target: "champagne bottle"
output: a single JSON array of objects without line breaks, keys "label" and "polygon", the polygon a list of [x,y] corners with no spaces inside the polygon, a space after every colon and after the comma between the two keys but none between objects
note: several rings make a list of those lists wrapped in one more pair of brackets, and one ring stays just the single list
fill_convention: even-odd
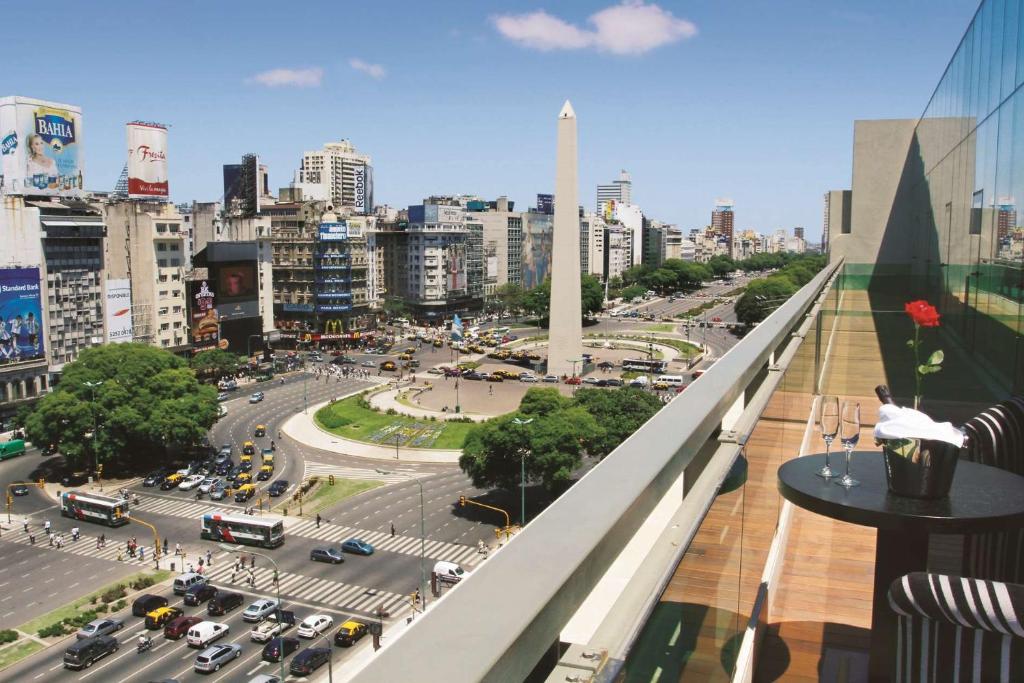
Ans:
[{"label": "champagne bottle", "polygon": [[882,404],[888,404],[895,405],[895,402],[887,385],[882,384],[877,386],[876,386],[874,390],[878,398]]}]

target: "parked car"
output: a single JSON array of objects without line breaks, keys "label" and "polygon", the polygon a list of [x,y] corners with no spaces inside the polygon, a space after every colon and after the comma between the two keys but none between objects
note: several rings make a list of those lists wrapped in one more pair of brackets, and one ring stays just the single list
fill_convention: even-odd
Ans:
[{"label": "parked car", "polygon": [[361,367],[366,367],[371,368],[375,366],[375,365],[373,361],[365,360],[367,361],[362,361],[360,364]]},{"label": "parked car", "polygon": [[341,550],[344,552],[369,556],[375,551],[372,545],[358,538],[345,540],[341,545]]},{"label": "parked car", "polygon": [[428,375],[429,374],[440,375],[444,372],[441,368],[436,367],[432,367],[427,370]]},{"label": "parked car", "polygon": [[368,632],[367,625],[361,622],[353,620],[349,620],[344,622],[336,633],[334,639],[336,645],[345,647],[353,645]]},{"label": "parked car", "polygon": [[124,624],[122,620],[107,618],[93,620],[85,625],[76,634],[76,638],[80,640],[87,638],[106,635],[116,632],[123,628]]},{"label": "parked car", "polygon": [[539,381],[537,376],[530,373],[521,373],[519,377],[519,382],[531,383],[535,383]]},{"label": "parked car", "polygon": [[289,668],[289,672],[293,675],[298,676],[307,676],[311,674],[318,668],[328,661],[331,651],[327,648],[311,648],[303,649],[292,661]]},{"label": "parked car", "polygon": [[328,547],[316,547],[310,551],[310,560],[335,564],[343,563],[344,561],[341,551],[335,548],[327,546]]},{"label": "parked car", "polygon": [[598,378],[594,377],[587,377],[583,379],[583,383],[591,385],[597,385],[599,381]]},{"label": "parked car", "polygon": [[219,671],[222,666],[236,659],[241,656],[241,646],[234,644],[220,644],[208,648],[195,657],[194,670],[201,672],[210,672]]},{"label": "parked car", "polygon": [[178,485],[178,489],[185,491],[194,489],[201,485],[205,479],[205,477],[199,474],[194,474],[184,477]]},{"label": "parked car", "polygon": [[301,638],[315,638],[329,630],[333,627],[333,621],[332,617],[322,614],[316,614],[308,617],[299,624],[297,631],[297,635]]},{"label": "parked car", "polygon": [[217,400],[220,402],[226,401],[230,398],[230,394],[226,392],[220,392],[219,394],[218,392]]},{"label": "parked car", "polygon": [[191,627],[203,621],[201,617],[191,616],[180,616],[167,623],[164,629],[164,638],[171,640],[178,640],[185,636]]},{"label": "parked car", "polygon": [[624,381],[618,378],[609,378],[605,380],[606,386],[613,387],[620,387],[624,386]]},{"label": "parked car", "polygon": [[483,380],[487,376],[483,373],[479,373],[475,371],[470,370],[463,374],[463,379],[470,380]]},{"label": "parked car", "polygon": [[300,647],[300,642],[297,638],[291,637],[275,637],[264,646],[262,653],[262,660],[270,662],[278,662],[285,658]]},{"label": "parked car", "polygon": [[268,494],[272,497],[277,497],[283,494],[287,490],[289,483],[287,480],[279,479],[270,484],[268,488]]},{"label": "parked car", "polygon": [[504,377],[500,374],[499,375],[497,371],[486,376],[486,380],[490,382],[496,382],[500,383],[504,381]]},{"label": "parked car", "polygon": [[259,599],[250,604],[242,613],[242,620],[249,622],[257,622],[262,620],[275,611],[278,607],[279,603],[275,600],[265,599]]},{"label": "parked car", "polygon": [[568,385],[579,385],[582,383],[582,379],[577,376],[570,376],[565,379],[564,383]]},{"label": "parked car", "polygon": [[252,404],[258,403],[264,400],[265,397],[263,392],[256,392],[251,394],[249,398],[249,403]]}]

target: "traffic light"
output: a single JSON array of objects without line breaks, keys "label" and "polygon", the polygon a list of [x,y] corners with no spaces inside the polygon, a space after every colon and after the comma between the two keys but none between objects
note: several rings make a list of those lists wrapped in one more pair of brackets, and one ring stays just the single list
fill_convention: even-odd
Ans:
[{"label": "traffic light", "polygon": [[103,472],[103,464],[101,463],[97,465],[97,474],[101,476]]},{"label": "traffic light", "polygon": [[466,497],[464,496],[460,496],[459,499],[459,506],[461,507],[465,507],[466,503]]},{"label": "traffic light", "polygon": [[328,479],[329,483],[329,485],[334,486],[335,484],[335,476],[332,474],[330,474]]},{"label": "traffic light", "polygon": [[115,507],[114,510],[114,514],[115,518],[120,519],[122,516],[122,511],[120,507]]},{"label": "traffic light", "polygon": [[9,492],[6,497],[7,499],[7,506],[10,507],[13,503],[13,498],[12,496]]},{"label": "traffic light", "polygon": [[38,487],[42,489],[45,485],[45,479],[43,478],[39,478],[37,484],[38,482]]}]

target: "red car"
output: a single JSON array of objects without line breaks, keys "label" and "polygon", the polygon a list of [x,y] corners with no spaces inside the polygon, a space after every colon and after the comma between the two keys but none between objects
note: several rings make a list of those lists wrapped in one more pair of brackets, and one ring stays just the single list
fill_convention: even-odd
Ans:
[{"label": "red car", "polygon": [[180,616],[170,621],[164,628],[164,636],[166,639],[175,640],[182,638],[192,626],[203,621],[203,619],[193,616]]},{"label": "red car", "polygon": [[580,385],[582,382],[582,378],[575,376],[565,378],[564,383],[570,385]]},{"label": "red car", "polygon": [[712,322],[722,322],[722,318],[718,316],[716,316],[712,318]]}]

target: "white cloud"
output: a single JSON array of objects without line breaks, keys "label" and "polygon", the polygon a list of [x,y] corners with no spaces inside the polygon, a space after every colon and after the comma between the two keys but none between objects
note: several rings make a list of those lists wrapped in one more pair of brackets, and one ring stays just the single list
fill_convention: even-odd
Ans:
[{"label": "white cloud", "polygon": [[527,47],[543,51],[584,49],[589,48],[620,55],[638,55],[668,44],[692,37],[697,34],[697,27],[691,22],[677,17],[655,4],[646,4],[641,0],[625,0],[620,4],[606,8],[588,17],[591,28],[582,28],[541,10],[522,15],[500,15],[493,19],[496,29],[506,38]]},{"label": "white cloud", "polygon": [[377,80],[384,78],[386,74],[386,70],[382,65],[369,63],[357,58],[351,58],[348,63],[354,70],[362,72]]},{"label": "white cloud", "polygon": [[248,79],[247,82],[259,84],[268,87],[320,87],[323,75],[323,68],[294,69],[280,68],[262,72]]}]

